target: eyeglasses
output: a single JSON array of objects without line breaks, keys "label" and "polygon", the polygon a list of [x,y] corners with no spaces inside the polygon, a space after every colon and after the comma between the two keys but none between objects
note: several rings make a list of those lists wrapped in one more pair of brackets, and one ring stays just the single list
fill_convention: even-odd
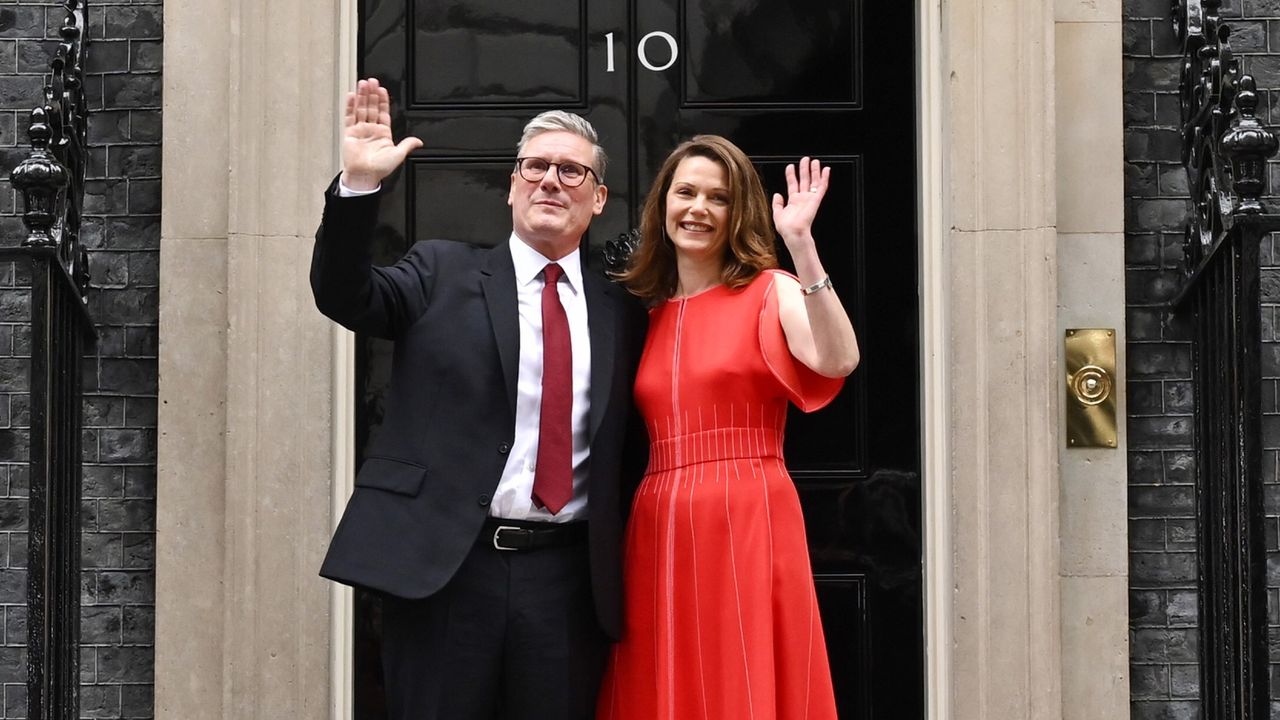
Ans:
[{"label": "eyeglasses", "polygon": [[600,182],[598,174],[591,168],[582,164],[574,162],[566,162],[554,163],[542,158],[534,157],[523,157],[516,160],[519,173],[522,178],[530,182],[537,182],[543,179],[552,166],[556,166],[556,171],[559,182],[568,187],[577,187],[584,182],[588,174],[595,176],[596,182]]}]

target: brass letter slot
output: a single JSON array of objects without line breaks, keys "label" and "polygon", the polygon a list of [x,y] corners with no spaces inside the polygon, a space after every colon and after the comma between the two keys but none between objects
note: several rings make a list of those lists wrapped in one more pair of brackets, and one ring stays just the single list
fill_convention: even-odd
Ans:
[{"label": "brass letter slot", "polygon": [[1116,363],[1115,332],[1112,328],[1066,329],[1065,339],[1067,443],[1069,447],[1117,447]]}]

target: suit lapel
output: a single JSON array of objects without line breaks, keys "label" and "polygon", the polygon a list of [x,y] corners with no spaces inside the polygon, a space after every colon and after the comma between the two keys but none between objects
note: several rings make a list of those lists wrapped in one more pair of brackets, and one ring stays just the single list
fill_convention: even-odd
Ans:
[{"label": "suit lapel", "polygon": [[[481,283],[500,360],[511,413],[515,415],[519,354],[519,323],[514,268],[509,247],[504,243],[491,250],[481,272]],[[609,281],[584,268],[583,281],[586,298],[591,351],[591,378],[588,438],[589,444],[602,421],[609,402],[613,378],[616,342],[617,301],[612,295]]]},{"label": "suit lapel", "polygon": [[617,320],[616,301],[609,291],[608,281],[584,268],[584,283],[588,312],[588,322],[590,339],[591,377],[588,435],[588,444],[592,441],[605,413],[609,401],[614,369],[616,324]]},{"label": "suit lapel", "polygon": [[481,270],[481,282],[502,368],[511,416],[515,417],[517,377],[519,360],[519,340],[518,307],[514,269],[510,249],[505,241],[489,252],[485,265]]}]

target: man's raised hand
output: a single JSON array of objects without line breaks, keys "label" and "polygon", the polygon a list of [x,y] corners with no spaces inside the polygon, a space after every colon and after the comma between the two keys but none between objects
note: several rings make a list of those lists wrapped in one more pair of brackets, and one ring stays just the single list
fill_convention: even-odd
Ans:
[{"label": "man's raised hand", "polygon": [[342,150],[343,171],[341,181],[347,187],[353,190],[372,190],[378,187],[382,180],[402,164],[410,152],[423,146],[423,141],[413,136],[403,138],[398,144],[393,141],[391,129],[390,98],[386,89],[380,86],[379,81],[373,78],[359,81],[355,92],[348,93],[346,101]]}]

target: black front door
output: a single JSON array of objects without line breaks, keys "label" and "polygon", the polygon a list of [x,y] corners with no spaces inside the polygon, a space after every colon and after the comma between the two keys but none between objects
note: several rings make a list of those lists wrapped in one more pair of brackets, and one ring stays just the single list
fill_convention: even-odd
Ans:
[{"label": "black front door", "polygon": [[[680,140],[697,133],[725,134],[755,159],[768,190],[780,188],[785,164],[808,154],[832,165],[832,184],[815,229],[822,257],[859,333],[864,360],[835,404],[812,416],[794,413],[788,422],[787,458],[805,505],[809,542],[841,717],[912,719],[924,716],[916,194],[914,4],[819,0],[796,3],[732,0],[362,0],[360,18],[360,77],[376,76],[393,91],[397,137],[412,132],[427,144],[392,181],[376,237],[384,261],[394,261],[413,239],[440,237],[491,245],[507,240],[511,226],[505,199],[517,140],[525,120],[544,109],[569,109],[593,121],[610,156],[607,210],[592,225],[587,247],[596,261],[606,241],[635,226],[643,197],[661,161]],[[381,719],[376,603],[357,595],[356,718]],[[385,344],[360,339],[357,440],[361,448],[378,429],[390,357]]]}]

